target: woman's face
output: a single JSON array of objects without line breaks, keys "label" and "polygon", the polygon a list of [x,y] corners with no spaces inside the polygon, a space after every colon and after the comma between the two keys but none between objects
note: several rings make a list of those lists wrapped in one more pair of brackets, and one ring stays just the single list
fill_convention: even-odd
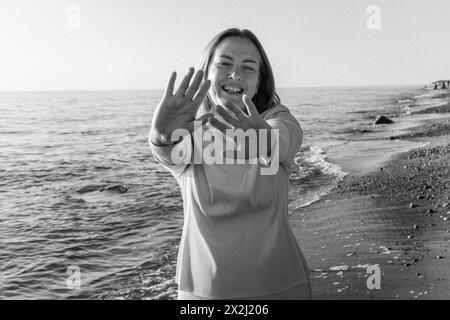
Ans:
[{"label": "woman's face", "polygon": [[211,81],[211,85],[209,93],[215,105],[219,105],[226,106],[230,103],[240,107],[245,110],[242,98],[244,94],[252,98],[256,93],[258,89],[260,72],[259,68],[261,57],[255,45],[248,39],[233,36],[223,39],[216,48],[210,63],[208,70],[208,77]]}]

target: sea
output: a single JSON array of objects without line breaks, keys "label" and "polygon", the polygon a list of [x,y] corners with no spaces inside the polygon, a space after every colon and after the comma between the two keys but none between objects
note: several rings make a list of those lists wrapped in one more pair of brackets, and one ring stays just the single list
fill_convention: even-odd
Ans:
[{"label": "sea", "polygon": [[[180,190],[173,177],[154,160],[149,147],[148,138],[153,112],[164,92],[156,90],[150,91],[13,92],[0,92],[0,299],[176,299],[177,286],[174,281],[177,255],[183,224],[183,211]],[[370,128],[377,115],[396,116],[407,113],[420,100],[429,101],[430,92],[421,86],[380,86],[376,87],[281,88],[277,90],[282,102],[300,122],[304,132],[304,140],[292,166],[289,211],[301,210],[330,192],[337,183],[350,173],[331,156],[342,155],[351,158],[353,153],[363,154],[373,152],[369,139],[348,149],[349,137]],[[382,147],[377,149],[378,154],[385,152]]]}]

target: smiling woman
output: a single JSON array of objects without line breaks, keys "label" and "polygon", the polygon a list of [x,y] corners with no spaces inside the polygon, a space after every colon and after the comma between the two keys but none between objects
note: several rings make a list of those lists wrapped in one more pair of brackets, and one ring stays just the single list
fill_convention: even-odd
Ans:
[{"label": "smiling woman", "polygon": [[[245,107],[242,101],[243,94],[253,97],[258,90],[259,80],[259,73],[260,55],[255,45],[250,41],[244,38],[236,37],[230,37],[225,39],[219,44],[215,50],[214,56],[208,68],[208,77],[211,81],[210,95],[215,105],[226,105],[229,100],[240,106],[244,111]],[[246,81],[243,81],[244,77]]]},{"label": "smiling woman", "polygon": [[[207,46],[204,52],[200,69],[191,82],[194,72],[191,68],[175,93],[173,92],[176,73],[172,74],[163,97],[154,113],[149,139],[151,149],[156,160],[171,172],[180,186],[184,202],[184,223],[176,273],[179,299],[310,299],[311,295],[308,267],[288,222],[288,192],[290,167],[302,141],[302,130],[298,122],[285,106],[281,105],[275,90],[274,80],[270,64],[262,46],[254,34],[247,30],[228,29],[216,36]],[[175,131],[184,130],[189,135],[193,133],[196,120],[201,122],[206,132],[225,141],[228,132],[245,132],[249,130],[277,130],[277,138],[269,137],[268,144],[277,154],[271,159],[279,164],[279,170],[268,175],[262,174],[260,168],[267,165],[267,161],[258,161],[242,164],[230,164],[226,161],[215,163],[176,162],[172,157],[173,151],[179,148],[192,148],[200,152],[215,142],[208,139],[198,140],[188,137],[181,140],[171,138]],[[262,159],[267,154],[259,153],[259,149],[255,156]],[[260,139],[255,144],[262,145]]]},{"label": "smiling woman", "polygon": [[204,80],[210,79],[212,83],[210,93],[206,98],[205,105],[209,111],[217,104],[225,104],[227,100],[219,94],[225,90],[224,86],[229,85],[242,90],[237,96],[230,98],[237,104],[243,106],[242,101],[242,95],[245,94],[250,97],[260,113],[271,107],[278,105],[281,101],[275,91],[275,84],[271,67],[267,56],[261,44],[255,35],[248,30],[241,30],[232,28],[225,31],[219,34],[211,40],[204,50],[200,65],[200,69],[204,70]]}]

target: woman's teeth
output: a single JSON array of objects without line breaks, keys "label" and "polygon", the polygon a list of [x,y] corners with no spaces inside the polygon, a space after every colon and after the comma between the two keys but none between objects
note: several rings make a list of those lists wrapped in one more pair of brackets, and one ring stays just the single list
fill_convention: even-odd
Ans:
[{"label": "woman's teeth", "polygon": [[239,94],[243,92],[243,89],[241,88],[229,86],[225,85],[227,86],[223,86],[222,89],[228,93],[235,94]]}]

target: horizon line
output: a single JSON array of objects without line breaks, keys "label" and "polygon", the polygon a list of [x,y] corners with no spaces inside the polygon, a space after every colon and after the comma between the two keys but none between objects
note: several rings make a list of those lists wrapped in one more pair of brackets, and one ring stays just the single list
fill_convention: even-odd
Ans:
[{"label": "horizon line", "polygon": [[[47,89],[43,90],[42,89],[34,90],[0,90],[0,93],[14,93],[37,92],[35,93],[44,92],[101,92],[124,91],[164,91],[164,88],[156,89],[150,88],[152,89],[55,89],[51,90]],[[375,84],[367,85],[369,84],[357,85],[319,85],[297,86],[286,86],[276,87],[276,90],[281,89],[307,88],[334,88],[357,87],[379,87],[414,86],[419,86],[426,87],[427,85],[431,85],[431,82],[426,84],[425,83],[407,84]]]}]

